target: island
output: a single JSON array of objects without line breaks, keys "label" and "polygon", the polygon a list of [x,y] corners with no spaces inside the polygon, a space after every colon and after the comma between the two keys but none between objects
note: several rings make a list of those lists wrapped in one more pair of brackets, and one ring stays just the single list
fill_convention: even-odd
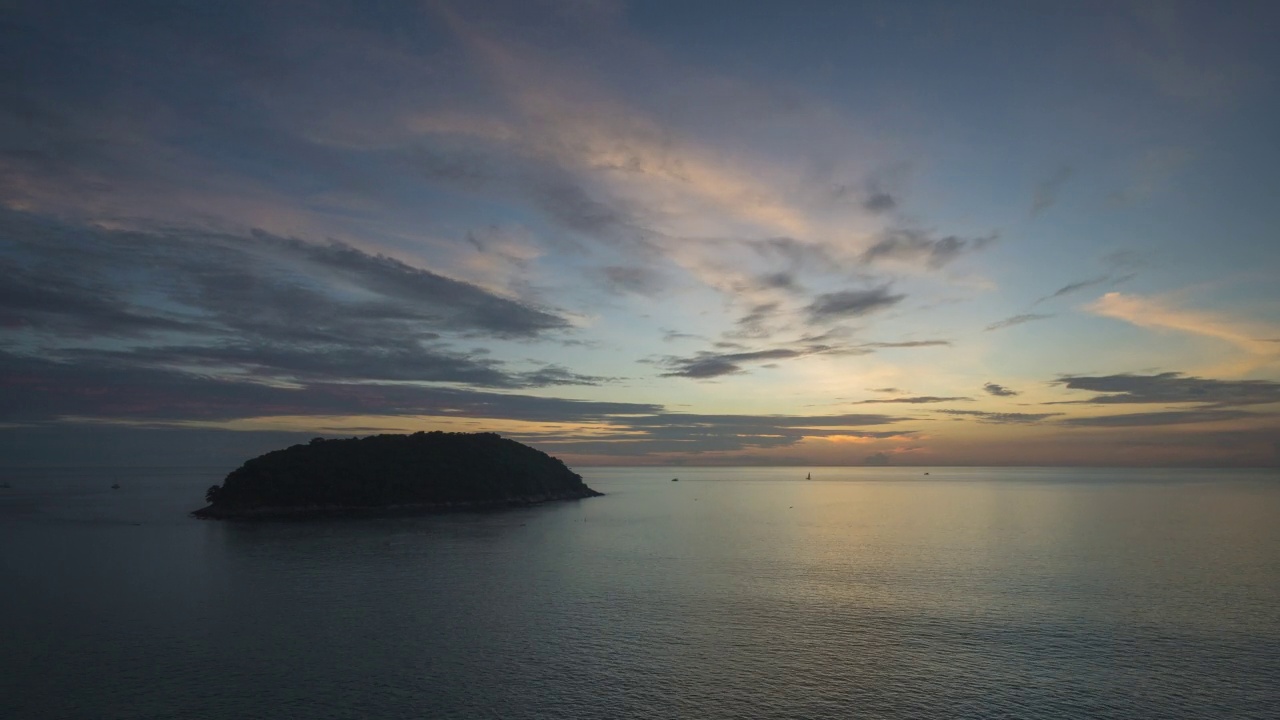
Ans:
[{"label": "island", "polygon": [[528,446],[492,433],[447,433],[438,431],[409,434],[389,434],[347,439],[318,439],[252,458],[229,474],[221,486],[211,486],[205,495],[208,505],[191,514],[205,519],[267,519],[438,512],[456,510],[481,510],[601,496],[560,460]]}]

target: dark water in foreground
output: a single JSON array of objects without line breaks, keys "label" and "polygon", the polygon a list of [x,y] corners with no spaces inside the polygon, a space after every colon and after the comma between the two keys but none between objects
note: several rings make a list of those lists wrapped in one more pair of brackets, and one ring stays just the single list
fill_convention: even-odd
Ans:
[{"label": "dark water in foreground", "polygon": [[1280,478],[1274,472],[931,469],[817,469],[808,483],[799,469],[587,469],[582,474],[607,497],[496,514],[274,524],[225,524],[184,517],[223,470],[9,472],[0,502],[0,717],[5,718],[1280,718]]}]

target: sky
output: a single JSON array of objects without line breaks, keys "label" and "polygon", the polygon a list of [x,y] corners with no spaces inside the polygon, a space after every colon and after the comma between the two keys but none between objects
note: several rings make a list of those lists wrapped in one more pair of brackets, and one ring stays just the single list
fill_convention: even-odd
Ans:
[{"label": "sky", "polygon": [[230,462],[304,438],[432,430],[500,432],[577,465],[975,465],[1280,466],[1280,49],[1274,41],[1280,7],[1270,2],[926,2],[632,0],[88,2],[0,1],[0,452],[9,464]]}]

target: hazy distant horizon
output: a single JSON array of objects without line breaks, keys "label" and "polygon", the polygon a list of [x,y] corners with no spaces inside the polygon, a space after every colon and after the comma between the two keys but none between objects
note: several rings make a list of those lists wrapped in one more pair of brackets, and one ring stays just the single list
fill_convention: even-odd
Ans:
[{"label": "hazy distant horizon", "polygon": [[[22,435],[11,430],[0,433],[0,471],[23,469],[126,468],[235,468],[248,459],[267,452],[309,442],[316,435],[304,433],[261,433],[226,431],[168,431],[158,440],[155,431],[134,433],[132,438],[111,434],[80,445],[66,442],[63,432],[53,433],[41,443],[23,442]],[[635,462],[591,462],[575,461],[537,443],[524,440],[530,445],[562,460],[571,468],[769,468],[864,468],[868,470],[903,468],[1019,468],[1141,469],[1233,469],[1280,470],[1280,463],[1267,465],[1229,464],[1207,465],[1180,464],[1148,465],[1064,464],[1035,463],[1009,464],[948,463],[934,464],[895,462],[884,464],[853,463],[843,464],[808,462],[801,458],[762,458],[755,463],[713,458],[684,458],[674,461],[652,458]]]}]

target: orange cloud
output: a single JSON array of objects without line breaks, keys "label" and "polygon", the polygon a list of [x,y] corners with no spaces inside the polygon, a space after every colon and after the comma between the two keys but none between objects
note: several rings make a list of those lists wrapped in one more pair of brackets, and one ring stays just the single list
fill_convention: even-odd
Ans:
[{"label": "orange cloud", "polygon": [[1254,357],[1249,361],[1232,367],[1239,373],[1247,372],[1280,357],[1276,343],[1265,340],[1280,335],[1280,330],[1274,326],[1240,319],[1219,313],[1178,308],[1165,298],[1128,295],[1117,292],[1110,292],[1083,308],[1094,314],[1120,320],[1141,327],[1162,330],[1169,330],[1211,338],[1233,345]]}]

